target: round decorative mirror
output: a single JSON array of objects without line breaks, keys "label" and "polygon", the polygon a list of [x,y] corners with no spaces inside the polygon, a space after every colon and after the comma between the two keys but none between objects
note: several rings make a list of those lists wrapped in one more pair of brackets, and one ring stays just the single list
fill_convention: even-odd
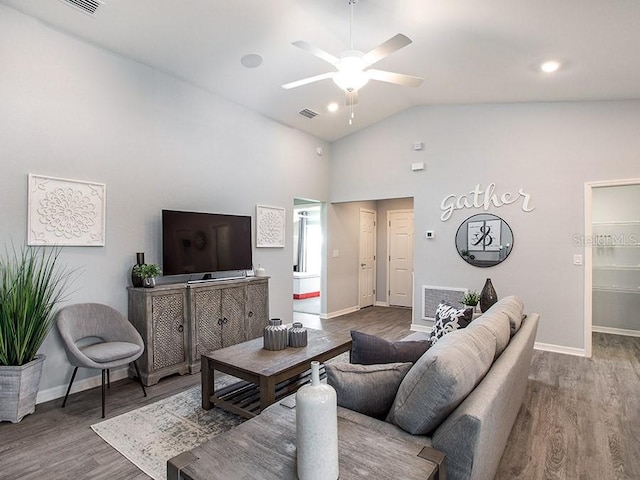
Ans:
[{"label": "round decorative mirror", "polygon": [[504,220],[494,214],[476,214],[463,221],[456,232],[456,248],[461,257],[469,264],[479,267],[489,267],[497,265],[506,259],[513,249],[514,239],[512,230]]}]

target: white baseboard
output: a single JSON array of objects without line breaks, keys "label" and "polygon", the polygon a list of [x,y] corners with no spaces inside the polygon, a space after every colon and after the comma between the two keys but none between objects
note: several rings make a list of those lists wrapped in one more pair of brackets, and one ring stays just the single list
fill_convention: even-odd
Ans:
[{"label": "white baseboard", "polygon": [[640,337],[640,331],[636,330],[608,327],[596,326],[592,326],[592,331],[595,332],[609,334],[628,336],[635,337]]},{"label": "white baseboard", "polygon": [[380,301],[376,301],[375,304],[375,306],[384,307],[389,307],[389,303],[387,302]]},{"label": "white baseboard", "polygon": [[412,323],[410,327],[411,332],[412,331],[417,331],[429,333],[432,331],[433,327],[427,326],[425,325]]},{"label": "white baseboard", "polygon": [[[38,404],[64,397],[68,384],[66,384],[39,391],[37,396],[36,403]],[[74,381],[70,394],[96,387],[101,385],[101,374],[77,381]],[[127,378],[128,366],[110,370],[110,381],[112,382],[126,378]]]},{"label": "white baseboard", "polygon": [[333,312],[330,312],[326,314],[322,314],[320,315],[320,319],[324,320],[333,318],[341,316],[346,314],[355,312],[360,310],[360,306],[353,306],[355,307],[351,307],[337,311]]},{"label": "white baseboard", "polygon": [[535,342],[534,347],[535,349],[545,351],[576,356],[586,357],[586,353],[585,349],[570,347],[562,346],[558,345]]}]

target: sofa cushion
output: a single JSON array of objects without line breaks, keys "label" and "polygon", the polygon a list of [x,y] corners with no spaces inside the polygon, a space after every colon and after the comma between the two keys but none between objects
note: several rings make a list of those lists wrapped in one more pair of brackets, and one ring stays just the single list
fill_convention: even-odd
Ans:
[{"label": "sofa cushion", "polygon": [[386,420],[413,434],[430,434],[464,399],[480,381],[489,369],[494,358],[496,347],[496,339],[486,328],[459,330],[444,336],[420,358],[403,379]]},{"label": "sofa cushion", "polygon": [[408,362],[415,363],[431,345],[430,340],[410,341],[391,341],[372,335],[357,331],[351,331],[351,336],[353,340],[350,359],[351,363],[368,365],[373,364],[395,363],[398,362],[404,363]]},{"label": "sofa cushion", "polygon": [[484,328],[491,332],[496,339],[496,350],[495,357],[497,358],[506,348],[511,338],[510,331],[510,324],[508,316],[505,312],[497,311],[489,311],[473,321],[471,325],[467,328]]},{"label": "sofa cushion", "polygon": [[383,419],[388,413],[396,395],[400,383],[412,366],[412,363],[393,363],[374,365],[361,365],[338,362],[326,365],[327,381],[336,391],[338,405],[375,418]]},{"label": "sofa cushion", "polygon": [[433,329],[431,333],[430,339],[433,344],[445,335],[459,329],[464,328],[471,322],[473,315],[473,307],[463,308],[458,308],[446,302],[441,302],[438,306],[435,313],[435,319]]},{"label": "sofa cushion", "polygon": [[494,304],[487,312],[501,311],[507,314],[510,323],[511,337],[517,332],[521,325],[523,318],[524,303],[517,297],[512,295],[510,296],[504,297]]}]

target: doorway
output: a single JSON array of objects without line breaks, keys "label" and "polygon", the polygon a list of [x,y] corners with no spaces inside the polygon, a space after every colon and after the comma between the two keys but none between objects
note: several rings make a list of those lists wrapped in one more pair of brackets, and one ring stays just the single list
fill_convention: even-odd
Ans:
[{"label": "doorway", "polygon": [[302,314],[319,315],[321,310],[321,279],[322,257],[322,243],[323,239],[321,219],[321,203],[314,200],[294,199],[293,222],[293,311]]},{"label": "doorway", "polygon": [[585,253],[585,290],[584,294],[585,302],[585,356],[590,357],[592,353],[592,335],[594,331],[626,335],[640,336],[640,325],[635,314],[640,304],[640,178],[607,182],[590,182],[585,184],[585,237],[584,241]]}]

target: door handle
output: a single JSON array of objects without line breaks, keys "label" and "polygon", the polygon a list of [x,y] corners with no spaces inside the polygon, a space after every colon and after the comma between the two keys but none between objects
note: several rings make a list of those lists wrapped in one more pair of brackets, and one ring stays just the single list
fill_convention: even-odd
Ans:
[{"label": "door handle", "polygon": [[184,331],[184,327],[183,325],[179,325],[177,329],[178,331],[182,333]]},{"label": "door handle", "polygon": [[361,267],[365,267],[367,265],[365,263],[361,263]]}]

